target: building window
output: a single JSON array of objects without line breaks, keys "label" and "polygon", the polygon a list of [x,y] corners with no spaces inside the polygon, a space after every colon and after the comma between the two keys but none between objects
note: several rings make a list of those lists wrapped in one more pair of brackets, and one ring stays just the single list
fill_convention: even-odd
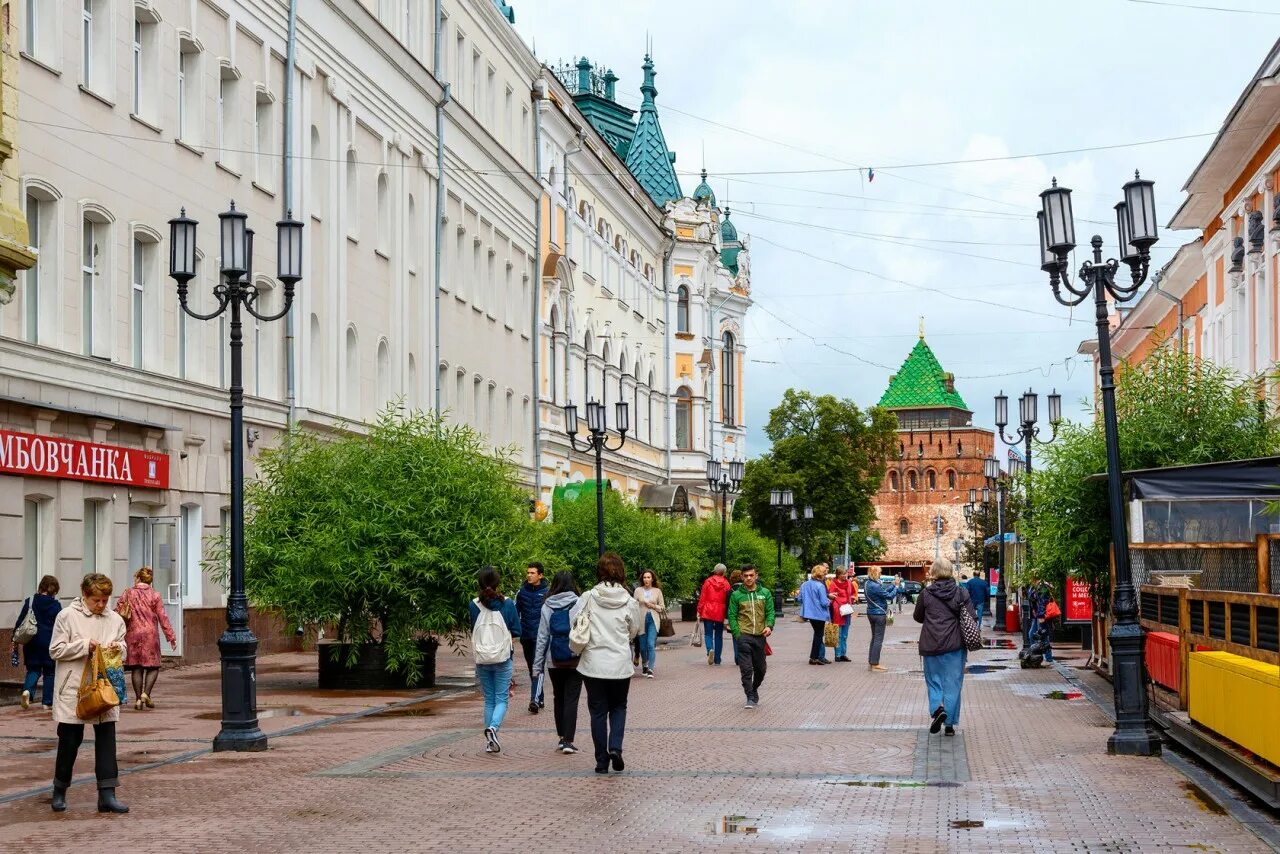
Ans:
[{"label": "building window", "polygon": [[949,490],[955,490],[957,486],[957,477],[955,469],[949,469],[947,472],[947,482]]},{"label": "building window", "polygon": [[202,92],[200,66],[201,57],[197,44],[184,40],[180,42],[178,80],[178,138],[194,145],[199,145],[202,141],[202,115],[200,107],[202,102]]},{"label": "building window", "polygon": [[584,340],[583,375],[584,379],[583,396],[583,403],[587,402],[591,400],[591,377],[590,362],[592,354],[592,339],[590,333],[587,333]]},{"label": "building window", "polygon": [[[105,95],[111,93],[111,19],[110,0],[82,0],[81,38],[81,82],[86,89]],[[45,0],[36,0],[44,5],[54,6]]]},{"label": "building window", "polygon": [[348,149],[346,156],[346,191],[345,208],[349,216],[348,235],[353,238],[358,238],[359,232],[359,210],[358,187],[357,156],[354,149]]},{"label": "building window", "polygon": [[926,487],[928,491],[936,491],[937,486],[936,479],[936,474],[934,470],[930,469],[925,472]]},{"label": "building window", "polygon": [[131,299],[130,303],[131,355],[133,367],[140,369],[144,367],[144,357],[147,350],[148,337],[156,334],[148,322],[152,313],[153,291],[157,285],[158,272],[155,268],[158,244],[136,233],[133,240]]},{"label": "building window", "polygon": [[345,408],[349,414],[359,415],[360,401],[360,380],[357,333],[354,326],[349,326],[346,333],[346,351],[345,355],[346,381],[346,393]]},{"label": "building window", "polygon": [[910,528],[909,521],[904,518],[899,520],[898,525],[898,530],[899,536],[905,536],[909,535]]},{"label": "building window", "polygon": [[897,471],[890,471],[888,475],[888,484],[890,491],[895,492],[899,491],[900,487],[900,483],[898,473]]},{"label": "building window", "polygon": [[379,409],[385,407],[391,399],[391,372],[389,346],[388,342],[384,339],[379,341],[377,353],[377,375],[376,379]]},{"label": "building window", "polygon": [[675,408],[676,432],[676,446],[678,450],[692,450],[692,396],[689,388],[682,386],[677,390]]},{"label": "building window", "polygon": [[655,419],[653,416],[653,401],[655,389],[655,375],[651,370],[648,380],[648,402],[647,406],[648,410],[647,425],[647,441],[651,446],[653,443],[653,426]]},{"label": "building window", "polygon": [[42,221],[44,217],[44,208],[49,203],[44,203],[29,191],[26,196],[26,215],[29,235],[28,239],[29,247],[36,256],[36,261],[25,273],[25,286],[22,297],[25,308],[25,340],[31,343],[39,343],[41,288],[41,275]]},{"label": "building window", "polygon": [[[110,350],[108,313],[111,299],[109,251],[110,247],[109,224],[95,215],[85,215],[82,222],[81,271],[81,315],[82,352],[86,355],[110,357]],[[107,281],[101,281],[103,270],[108,272]]]},{"label": "building window", "polygon": [[607,407],[608,402],[608,392],[607,373],[611,353],[607,339],[602,350],[602,360],[600,369],[601,375],[601,405]]},{"label": "building window", "polygon": [[275,159],[273,144],[273,99],[269,92],[259,89],[257,93],[254,122],[255,182],[262,187],[268,189],[273,188]]},{"label": "building window", "polygon": [[689,292],[686,286],[680,285],[677,290],[677,332],[689,332],[690,325],[689,302]]},{"label": "building window", "polygon": [[378,175],[376,192],[377,218],[376,248],[381,254],[389,256],[392,226],[391,221],[391,206],[388,177],[384,172]]},{"label": "building window", "polygon": [[26,0],[23,7],[24,21],[24,49],[27,54],[51,66],[55,65],[55,56],[58,4],[42,0]]},{"label": "building window", "polygon": [[731,333],[725,332],[723,338],[722,363],[722,423],[727,427],[733,427],[736,423],[736,361],[735,340]]},{"label": "building window", "polygon": [[558,403],[557,333],[558,329],[558,309],[553,307],[550,314],[549,356],[548,360],[549,374],[549,398],[553,404]]},{"label": "building window", "polygon": [[230,65],[222,64],[220,68],[218,99],[218,161],[229,168],[241,161],[240,150],[243,146],[243,136],[239,98],[240,81],[237,72]]},{"label": "building window", "polygon": [[918,478],[916,470],[911,470],[907,472],[907,483],[909,491],[917,491],[918,487]]},{"label": "building window", "polygon": [[135,17],[134,24],[134,34],[132,46],[132,56],[133,60],[132,69],[133,74],[132,87],[132,110],[135,115],[142,115],[142,88],[143,70],[142,21]]},{"label": "building window", "polygon": [[83,507],[82,572],[86,575],[98,572],[97,552],[100,533],[99,516],[103,502],[92,500],[86,500]]},{"label": "building window", "polygon": [[47,574],[53,574],[54,553],[55,549],[52,514],[52,501],[47,498],[26,498],[24,502],[24,541],[23,546],[25,578],[24,591],[35,591],[39,579]]}]

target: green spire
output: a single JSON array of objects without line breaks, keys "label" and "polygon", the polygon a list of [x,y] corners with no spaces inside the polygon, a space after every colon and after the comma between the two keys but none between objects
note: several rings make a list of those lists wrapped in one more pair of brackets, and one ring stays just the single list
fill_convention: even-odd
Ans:
[{"label": "green spire", "polygon": [[893,409],[926,408],[954,408],[969,411],[966,404],[954,388],[954,375],[944,371],[930,347],[926,343],[922,333],[917,343],[897,373],[891,377],[889,386],[879,402],[879,406]]},{"label": "green spire", "polygon": [[716,199],[713,191],[707,182],[708,173],[704,167],[701,172],[701,182],[695,189],[691,197],[696,202],[705,199],[709,201],[710,206],[714,208],[717,207]]},{"label": "green spire", "polygon": [[675,155],[667,147],[657,114],[654,64],[647,53],[643,62],[644,80],[641,90],[643,98],[637,125],[626,154],[626,166],[658,206],[683,196],[673,166]]}]

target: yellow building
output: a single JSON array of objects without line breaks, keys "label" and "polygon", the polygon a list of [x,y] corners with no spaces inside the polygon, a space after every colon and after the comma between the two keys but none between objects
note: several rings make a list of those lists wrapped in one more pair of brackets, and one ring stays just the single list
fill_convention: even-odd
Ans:
[{"label": "yellow building", "polygon": [[[20,177],[17,154],[18,132],[18,98],[17,77],[19,65],[18,40],[6,34],[0,54],[0,306],[9,304],[16,290],[15,280],[18,272],[32,267],[37,260],[31,249],[26,218],[19,206]],[[2,2],[0,9],[4,21],[12,23],[14,8],[12,2]]]}]

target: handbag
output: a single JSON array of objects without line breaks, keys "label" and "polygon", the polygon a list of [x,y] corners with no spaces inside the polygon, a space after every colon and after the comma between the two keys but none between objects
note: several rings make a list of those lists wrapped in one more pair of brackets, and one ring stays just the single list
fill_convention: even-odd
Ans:
[{"label": "handbag", "polygon": [[702,645],[702,624],[700,620],[695,622],[690,639],[690,646],[700,648]]},{"label": "handbag", "polygon": [[115,610],[125,621],[129,621],[132,616],[132,606],[128,599],[128,590],[118,600]]},{"label": "handbag", "polygon": [[124,657],[121,649],[109,649],[102,652],[103,663],[106,675],[116,692],[121,704],[128,702],[124,666]]},{"label": "handbag", "polygon": [[673,623],[668,614],[664,611],[659,620],[658,637],[671,637],[675,635],[675,631]]},{"label": "handbag", "polygon": [[766,639],[764,646],[765,650],[765,656],[773,656],[773,651],[770,645]]},{"label": "handbag", "polygon": [[569,644],[572,651],[580,655],[590,643],[591,639],[590,612],[593,598],[589,594],[583,598],[587,600],[573,622],[569,635]]},{"label": "handbag", "polygon": [[1060,617],[1062,613],[1060,607],[1055,600],[1051,599],[1046,603],[1045,610],[1044,620],[1047,621],[1056,619]]},{"label": "handbag", "polygon": [[12,640],[14,644],[24,645],[33,639],[39,631],[32,602],[29,598],[26,602],[26,614],[22,620],[15,629]]},{"label": "handbag", "polygon": [[838,645],[839,628],[834,622],[826,622],[824,629],[824,646],[833,648]]},{"label": "handbag", "polygon": [[851,616],[854,612],[854,606],[850,603],[845,602],[839,606],[839,613],[844,616]]},{"label": "handbag", "polygon": [[971,610],[962,604],[959,610],[959,621],[962,638],[966,650],[972,652],[983,648],[983,643],[981,631]]},{"label": "handbag", "polygon": [[120,699],[106,675],[101,646],[98,646],[86,660],[77,697],[76,716],[82,720],[94,720],[120,705]]}]

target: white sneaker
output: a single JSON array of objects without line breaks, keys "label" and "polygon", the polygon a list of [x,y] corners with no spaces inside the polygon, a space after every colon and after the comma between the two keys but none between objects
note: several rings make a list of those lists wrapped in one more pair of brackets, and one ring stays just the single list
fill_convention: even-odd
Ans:
[{"label": "white sneaker", "polygon": [[487,742],[486,752],[497,753],[501,751],[501,746],[498,739],[497,729],[490,727],[485,729],[485,735]]},{"label": "white sneaker", "polygon": [[27,690],[23,690],[21,694],[21,708],[24,710],[29,709],[31,697],[31,692]]}]

